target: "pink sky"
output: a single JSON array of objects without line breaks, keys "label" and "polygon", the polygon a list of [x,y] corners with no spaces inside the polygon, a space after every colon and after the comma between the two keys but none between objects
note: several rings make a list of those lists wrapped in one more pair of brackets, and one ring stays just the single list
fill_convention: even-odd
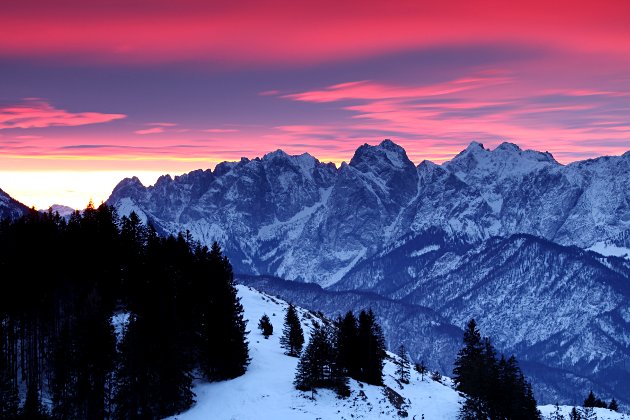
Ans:
[{"label": "pink sky", "polygon": [[[59,202],[76,206],[90,198],[105,199],[121,175],[145,174],[147,182],[160,173],[177,173],[214,166],[218,161],[260,156],[279,147],[290,153],[309,152],[321,160],[339,162],[350,159],[357,146],[390,138],[405,147],[412,160],[445,161],[475,140],[492,147],[504,141],[552,153],[561,163],[630,150],[630,3],[624,1],[593,2],[417,1],[355,3],[334,1],[302,2],[276,1],[114,1],[102,2],[25,0],[0,4],[0,186],[26,203],[42,207]],[[104,181],[79,184],[76,180],[97,178]],[[21,179],[33,179],[29,189]]]}]

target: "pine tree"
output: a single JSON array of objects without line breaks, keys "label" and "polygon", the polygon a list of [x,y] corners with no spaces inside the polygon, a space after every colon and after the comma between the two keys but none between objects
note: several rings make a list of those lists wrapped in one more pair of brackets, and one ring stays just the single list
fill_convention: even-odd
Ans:
[{"label": "pine tree", "polygon": [[594,407],[583,407],[580,411],[580,415],[582,420],[596,420],[597,416],[594,410]]},{"label": "pine tree", "polygon": [[608,406],[608,410],[609,409],[613,411],[617,412],[619,409],[617,401],[613,398]]},{"label": "pine tree", "polygon": [[269,317],[265,314],[263,314],[263,315],[259,321],[258,327],[266,340],[269,336],[273,334],[273,326],[270,321]]},{"label": "pine tree", "polygon": [[410,374],[409,370],[410,366],[408,355],[405,347],[402,343],[398,350],[398,357],[395,361],[396,367],[397,365],[396,372],[399,381],[405,384],[409,384]]},{"label": "pine tree", "polygon": [[554,411],[551,413],[549,418],[547,419],[550,420],[566,420],[566,419],[562,413],[562,412],[557,402],[554,406]]},{"label": "pine tree", "polygon": [[583,419],[580,412],[578,411],[576,407],[573,407],[569,414],[569,420],[583,420]]},{"label": "pine tree", "polygon": [[0,418],[10,420],[16,418],[18,413],[19,400],[17,391],[12,373],[8,363],[8,352],[5,350],[6,346],[4,336],[5,338],[4,320],[0,315]]},{"label": "pine tree", "polygon": [[294,384],[297,389],[304,391],[311,391],[312,397],[316,388],[325,388],[334,389],[339,395],[344,397],[349,395],[349,390],[345,376],[337,363],[338,357],[335,344],[335,334],[330,327],[322,326],[315,322],[311,334],[308,345],[302,354],[298,363]]},{"label": "pine tree", "polygon": [[360,351],[358,343],[358,333],[357,320],[352,312],[348,311],[344,317],[337,320],[337,338],[339,357],[339,363],[341,367],[348,376],[353,378],[358,379],[360,374],[359,361],[358,355]]},{"label": "pine tree", "polygon": [[583,407],[595,407],[596,405],[597,400],[592,390],[591,389],[587,397],[584,401],[583,403]]},{"label": "pine tree", "polygon": [[228,260],[222,253],[220,246],[215,241],[207,257],[208,274],[211,291],[206,295],[208,299],[201,304],[202,320],[201,332],[202,340],[202,361],[201,368],[208,380],[220,380],[234,378],[244,374],[250,361],[246,327],[246,322],[244,318],[244,310],[234,284],[232,267]]},{"label": "pine tree", "polygon": [[483,386],[483,351],[484,347],[482,341],[481,336],[474,319],[471,319],[464,332],[464,347],[460,350],[454,363],[454,375],[453,380],[457,390],[471,397],[481,397],[480,392]]},{"label": "pine tree", "polygon": [[415,368],[417,372],[421,375],[421,381],[423,381],[424,377],[428,372],[428,368],[425,363],[423,359],[421,362],[415,364]]},{"label": "pine tree", "polygon": [[358,347],[360,351],[358,355],[360,370],[359,380],[375,385],[382,385],[383,381],[382,372],[386,354],[384,337],[381,327],[376,321],[374,314],[370,308],[368,311],[362,311],[359,316],[358,331]]},{"label": "pine tree", "polygon": [[454,380],[457,390],[466,394],[466,399],[460,411],[460,418],[470,419],[475,418],[507,418],[515,420],[536,419],[540,417],[530,384],[526,380],[513,355],[507,360],[502,356],[498,363],[496,357],[496,352],[488,338],[482,339],[474,320],[470,320],[464,333],[464,346],[458,353],[454,370]]},{"label": "pine tree", "polygon": [[280,340],[281,346],[286,350],[286,354],[293,357],[299,357],[304,343],[304,336],[300,321],[295,307],[290,303],[285,316],[283,330],[283,334]]}]

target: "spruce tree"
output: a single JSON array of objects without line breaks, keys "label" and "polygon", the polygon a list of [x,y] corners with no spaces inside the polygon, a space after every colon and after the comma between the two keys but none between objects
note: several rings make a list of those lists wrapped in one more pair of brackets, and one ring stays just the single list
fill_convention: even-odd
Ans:
[{"label": "spruce tree", "polygon": [[562,413],[562,412],[557,402],[554,406],[554,410],[550,415],[549,419],[547,420],[566,420],[566,419]]},{"label": "spruce tree", "polygon": [[607,408],[613,411],[617,412],[619,409],[617,401],[616,401],[614,397],[609,404]]},{"label": "spruce tree", "polygon": [[424,377],[428,372],[428,369],[423,359],[421,362],[415,364],[415,368],[417,372],[421,375],[421,381],[423,381]]},{"label": "spruce tree", "polygon": [[569,414],[569,420],[583,420],[583,419],[579,410],[578,411],[576,407],[573,407]]},{"label": "spruce tree", "polygon": [[339,358],[339,363],[347,376],[358,379],[360,374],[359,359],[357,356],[360,352],[358,341],[358,330],[356,316],[349,310],[344,317],[337,320],[337,338]]},{"label": "spruce tree", "polygon": [[594,410],[594,407],[583,407],[580,411],[580,415],[582,420],[596,420],[597,416]]},{"label": "spruce tree", "polygon": [[398,380],[402,383],[407,384],[409,383],[410,375],[410,365],[408,355],[405,347],[402,343],[399,347],[397,356],[399,357],[395,361],[396,367],[396,375],[398,376]]},{"label": "spruce tree", "polygon": [[208,276],[210,291],[202,305],[202,324],[201,328],[202,344],[202,361],[201,368],[208,380],[221,380],[234,378],[244,374],[249,363],[249,351],[247,339],[246,322],[244,318],[244,310],[234,284],[232,267],[227,258],[222,253],[220,246],[215,241],[207,257]]},{"label": "spruce tree", "polygon": [[15,383],[8,361],[8,351],[6,350],[4,320],[0,315],[0,418],[10,420],[16,418],[18,413],[19,399]]},{"label": "spruce tree", "polygon": [[345,396],[349,395],[349,389],[347,385],[347,380],[343,374],[337,363],[338,355],[335,344],[335,334],[330,327],[320,325],[315,321],[308,345],[302,354],[298,363],[294,384],[297,389],[304,391],[311,391],[312,397],[316,388],[326,388],[333,389],[341,396]]},{"label": "spruce tree", "polygon": [[287,355],[294,357],[299,357],[304,343],[304,336],[300,321],[296,310],[293,304],[290,304],[285,315],[283,330],[283,334],[280,339],[281,346],[285,349]]},{"label": "spruce tree", "polygon": [[460,350],[454,363],[453,380],[457,390],[471,397],[481,397],[480,391],[483,387],[483,350],[484,348],[480,333],[477,327],[475,320],[471,318],[465,330],[463,339],[464,345]]},{"label": "spruce tree", "polygon": [[360,370],[359,380],[375,385],[382,385],[383,381],[382,372],[386,354],[384,337],[381,327],[376,321],[374,314],[370,308],[368,311],[362,311],[359,316],[358,331],[358,347],[360,351],[358,355]]},{"label": "spruce tree", "polygon": [[259,321],[258,327],[266,340],[269,336],[273,334],[273,326],[270,321],[269,317],[265,314],[263,314],[263,315]]},{"label": "spruce tree", "polygon": [[595,407],[596,405],[596,398],[592,390],[590,390],[588,395],[586,399],[585,399],[583,403],[583,407]]},{"label": "spruce tree", "polygon": [[454,380],[457,390],[466,394],[466,399],[460,411],[460,418],[468,419],[477,418],[507,418],[517,420],[539,419],[540,417],[530,384],[526,380],[521,371],[514,356],[506,360],[503,356],[497,363],[496,352],[488,338],[482,339],[474,320],[470,320],[464,333],[464,346],[458,353],[454,370]]}]

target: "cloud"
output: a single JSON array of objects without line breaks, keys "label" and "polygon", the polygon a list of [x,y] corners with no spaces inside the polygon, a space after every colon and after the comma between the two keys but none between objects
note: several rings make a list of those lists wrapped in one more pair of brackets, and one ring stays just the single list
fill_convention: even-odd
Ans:
[{"label": "cloud", "polygon": [[158,127],[154,127],[146,129],[142,129],[134,131],[134,133],[141,135],[155,134],[162,133],[166,130],[161,126],[156,126]]},{"label": "cloud", "polygon": [[206,129],[202,130],[203,132],[212,133],[234,133],[240,131],[236,129],[227,129],[213,128],[211,129]]},{"label": "cloud", "polygon": [[155,122],[153,123],[149,123],[145,125],[149,126],[168,127],[173,127],[178,125],[176,123],[164,122]]},{"label": "cloud", "polygon": [[362,135],[368,138],[395,137],[406,147],[410,156],[416,160],[429,156],[437,160],[448,159],[471,140],[477,140],[493,146],[508,139],[528,148],[548,150],[565,162],[574,160],[576,156],[588,157],[597,154],[621,154],[628,148],[628,136],[630,132],[630,121],[627,117],[630,106],[627,102],[627,93],[622,91],[587,89],[535,89],[523,83],[517,83],[510,77],[498,71],[418,86],[393,85],[369,81],[357,81],[333,85],[324,88],[284,95],[285,99],[316,104],[335,103],[340,110],[351,112],[349,116],[333,124],[276,126],[277,133],[269,137],[288,142],[300,142],[324,138],[349,139]]},{"label": "cloud", "polygon": [[56,108],[44,101],[38,100],[27,100],[22,103],[10,105],[0,106],[0,129],[27,128],[39,128],[55,126],[78,126],[92,124],[104,123],[128,117],[123,114],[109,114],[93,112],[85,112],[75,113]]},{"label": "cloud", "polygon": [[328,0],[295,3],[287,0],[273,0],[262,2],[212,2],[197,0],[186,0],[183,7],[177,2],[155,1],[148,7],[135,6],[129,2],[112,1],[104,2],[30,0],[26,2],[8,2],[0,16],[0,25],[9,36],[0,37],[0,54],[14,56],[65,57],[76,61],[130,63],[144,65],[199,60],[228,63],[276,65],[290,63],[319,63],[405,50],[410,51],[434,46],[483,44],[501,39],[507,42],[554,46],[581,51],[603,50],[622,55],[629,52],[628,2],[623,0],[607,0],[605,7],[596,2],[581,2],[577,8],[573,3],[535,0],[519,5],[499,0],[485,0],[483,4],[462,0],[443,2],[402,1],[392,2],[364,0],[359,11],[354,4]]}]

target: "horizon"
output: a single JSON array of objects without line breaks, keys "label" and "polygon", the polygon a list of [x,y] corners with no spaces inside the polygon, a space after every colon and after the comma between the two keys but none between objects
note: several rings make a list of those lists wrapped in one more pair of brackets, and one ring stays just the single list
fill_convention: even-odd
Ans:
[{"label": "horizon", "polygon": [[308,153],[325,162],[342,163],[359,145],[390,137],[403,147],[412,161],[429,160],[440,163],[453,157],[473,139],[492,148],[506,140],[526,149],[547,150],[561,163],[623,153],[630,148],[630,26],[630,3],[621,0],[595,1],[549,3],[537,0],[519,4],[490,0],[469,1],[457,0],[435,4],[405,0],[395,3],[370,0],[357,7],[327,0],[297,4],[283,0],[264,2],[209,2],[200,0],[87,3],[79,0],[25,0],[0,5],[0,25],[9,36],[0,37],[0,187],[19,200],[38,207],[60,204],[77,206],[107,198],[117,179],[136,174],[149,185],[161,174],[180,174],[280,148],[290,154]]},{"label": "horizon", "polygon": [[[255,157],[242,156],[237,159],[218,162],[206,168],[200,167],[176,173],[153,171],[139,171],[135,173],[130,173],[123,171],[66,172],[62,171],[50,172],[25,172],[20,175],[27,177],[17,180],[20,186],[27,186],[25,191],[16,190],[16,195],[2,185],[12,185],[11,181],[17,174],[0,170],[0,188],[12,197],[28,207],[38,210],[46,210],[55,205],[60,205],[70,207],[76,210],[83,210],[91,200],[96,205],[107,201],[107,200],[117,185],[125,179],[138,178],[145,187],[153,186],[161,176],[169,176],[173,178],[198,170],[209,170],[214,171],[217,164],[229,162],[237,162],[243,159],[253,160],[261,159],[270,154],[281,151],[292,157],[307,154],[323,164],[333,164],[338,170],[342,163],[349,163],[356,152],[356,149],[349,158],[339,161],[329,161],[323,160],[307,152],[299,153],[288,153],[282,149],[276,149]],[[79,173],[85,177],[80,184],[83,189],[66,192],[72,193],[66,196],[72,198],[68,202],[52,202],[40,206],[23,201],[19,196],[34,197],[40,203],[48,203],[51,198],[40,185],[43,176],[54,177],[56,182],[65,183],[71,183]],[[550,154],[559,165],[566,165],[582,161],[587,159],[580,159],[569,162],[560,162],[552,153],[545,150],[526,149],[515,143],[507,141],[498,143],[493,147],[489,147],[485,144],[472,140],[468,145],[449,158],[436,162],[430,159],[413,160],[408,156],[410,160],[416,167],[424,161],[428,161],[441,165],[451,160],[474,144],[478,144],[483,148],[491,152],[495,150],[502,144],[511,144],[516,146],[522,151],[532,151]],[[383,139],[374,144],[366,142],[361,144],[356,148],[367,145],[373,147],[380,146],[384,141],[389,141],[403,148],[407,152],[405,148],[396,141],[389,139]],[[630,152],[630,148],[618,155],[604,155],[592,157],[595,159],[602,157],[617,156]],[[102,193],[97,196],[94,191]]]}]

